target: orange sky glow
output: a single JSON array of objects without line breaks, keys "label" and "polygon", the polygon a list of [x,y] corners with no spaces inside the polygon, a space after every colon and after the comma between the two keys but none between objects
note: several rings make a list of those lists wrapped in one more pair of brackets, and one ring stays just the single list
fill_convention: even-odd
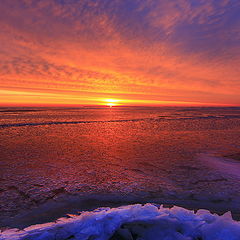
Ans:
[{"label": "orange sky glow", "polygon": [[21,105],[105,105],[110,106],[133,105],[181,105],[208,106],[213,105],[240,106],[240,43],[240,17],[236,14],[240,8],[239,1],[218,0],[200,1],[195,5],[193,0],[178,0],[174,1],[160,0],[133,1],[101,0],[63,1],[3,0],[0,7],[1,11],[0,24],[0,105]]}]

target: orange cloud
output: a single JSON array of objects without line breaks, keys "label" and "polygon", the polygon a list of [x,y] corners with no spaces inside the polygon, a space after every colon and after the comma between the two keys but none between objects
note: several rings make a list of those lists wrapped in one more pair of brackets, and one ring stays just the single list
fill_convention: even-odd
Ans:
[{"label": "orange cloud", "polygon": [[197,4],[189,0],[178,0],[173,3],[165,0],[151,1],[128,1],[120,2],[116,0],[108,1],[51,1],[47,0],[39,1],[8,1],[4,0],[1,5],[0,26],[2,30],[0,34],[0,88],[1,94],[0,99],[2,104],[15,103],[27,104],[31,103],[68,104],[98,104],[101,98],[109,98],[124,99],[125,103],[132,105],[171,104],[220,104],[239,105],[240,101],[240,70],[236,67],[240,61],[239,54],[239,18],[235,17],[235,11],[240,7],[237,2],[225,1],[201,1]]}]

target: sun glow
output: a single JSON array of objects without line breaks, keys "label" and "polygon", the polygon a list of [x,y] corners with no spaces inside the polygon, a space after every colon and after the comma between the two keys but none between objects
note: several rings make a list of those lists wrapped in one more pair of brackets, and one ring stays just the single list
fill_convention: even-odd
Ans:
[{"label": "sun glow", "polygon": [[104,102],[107,102],[104,104],[110,107],[116,106],[119,105],[119,101],[121,100],[115,99],[104,99]]}]

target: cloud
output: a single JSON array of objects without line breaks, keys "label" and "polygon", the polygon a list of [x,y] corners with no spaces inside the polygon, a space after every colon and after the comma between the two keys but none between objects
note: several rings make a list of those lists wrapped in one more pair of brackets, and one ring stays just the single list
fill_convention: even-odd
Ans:
[{"label": "cloud", "polygon": [[240,104],[240,98],[238,93],[240,89],[239,82],[240,71],[237,66],[239,61],[240,19],[238,13],[240,9],[240,3],[236,0],[201,0],[197,1],[189,0],[178,0],[174,1],[160,0],[133,1],[107,0],[96,1],[86,0],[40,0],[9,1],[3,0],[1,6],[0,26],[2,30],[0,34],[0,89],[15,86],[16,90],[29,88],[44,91],[58,91],[60,95],[66,92],[71,95],[75,91],[82,91],[92,93],[124,96],[132,99],[143,98],[150,99],[153,95],[160,100],[165,99],[190,101],[209,101],[219,103]]}]

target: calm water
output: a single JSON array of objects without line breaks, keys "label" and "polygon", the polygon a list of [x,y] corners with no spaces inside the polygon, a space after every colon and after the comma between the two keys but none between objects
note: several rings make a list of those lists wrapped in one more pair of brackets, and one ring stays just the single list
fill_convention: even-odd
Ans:
[{"label": "calm water", "polygon": [[22,215],[29,211],[41,212],[44,218],[58,216],[74,209],[82,210],[96,205],[130,202],[143,202],[147,201],[173,203],[192,206],[229,210],[240,212],[239,202],[240,198],[240,159],[240,108],[162,108],[115,107],[111,108],[80,108],[76,109],[58,108],[0,108],[0,192],[1,226],[14,225],[12,221],[17,222],[16,215]]}]

